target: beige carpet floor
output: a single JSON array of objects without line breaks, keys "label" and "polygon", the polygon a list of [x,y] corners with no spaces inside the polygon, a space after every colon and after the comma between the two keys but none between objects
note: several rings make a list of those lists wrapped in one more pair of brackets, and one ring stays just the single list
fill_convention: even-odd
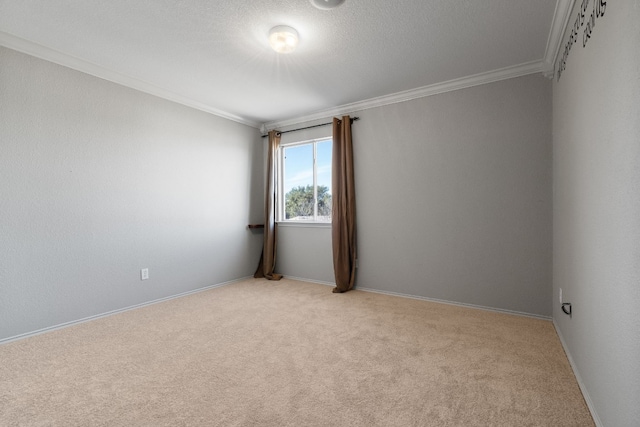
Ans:
[{"label": "beige carpet floor", "polygon": [[253,279],[88,322],[0,346],[0,426],[593,426],[593,422],[551,322],[543,320],[358,291],[333,295],[330,287],[287,280],[272,282]]}]

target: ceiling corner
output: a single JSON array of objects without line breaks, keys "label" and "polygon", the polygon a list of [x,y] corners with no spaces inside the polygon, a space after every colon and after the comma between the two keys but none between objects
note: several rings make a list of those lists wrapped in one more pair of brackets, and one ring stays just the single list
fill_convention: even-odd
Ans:
[{"label": "ceiling corner", "polygon": [[13,50],[66,67],[78,71],[127,87],[205,112],[258,129],[260,128],[260,123],[240,116],[216,109],[200,102],[159,87],[151,83],[113,71],[101,66],[13,35],[0,30],[0,45]]},{"label": "ceiling corner", "polygon": [[568,24],[571,12],[575,4],[576,0],[557,0],[556,6],[547,42],[546,50],[543,61],[544,65],[544,69],[543,74],[547,77],[552,77],[554,72],[555,63],[559,53],[564,34]]},{"label": "ceiling corner", "polygon": [[[481,85],[537,73],[542,73],[548,77],[549,67],[543,60],[539,60],[482,73],[417,88],[343,105],[294,118],[263,123],[262,127],[267,130],[298,124],[320,119],[354,113],[354,112],[430,96]],[[551,77],[553,74],[553,68],[551,68]]]}]

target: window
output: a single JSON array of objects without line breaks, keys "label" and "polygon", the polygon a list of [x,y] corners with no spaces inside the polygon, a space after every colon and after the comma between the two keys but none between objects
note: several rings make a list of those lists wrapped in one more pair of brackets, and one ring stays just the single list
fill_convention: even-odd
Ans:
[{"label": "window", "polygon": [[278,221],[296,221],[331,222],[331,173],[332,151],[332,139],[328,138],[284,145],[280,149],[280,160],[278,202]]}]

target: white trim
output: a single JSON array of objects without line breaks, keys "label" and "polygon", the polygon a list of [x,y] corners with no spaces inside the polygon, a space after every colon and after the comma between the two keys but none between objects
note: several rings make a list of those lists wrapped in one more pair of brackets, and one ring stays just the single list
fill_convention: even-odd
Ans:
[{"label": "white trim", "polygon": [[527,63],[478,74],[418,88],[344,105],[303,116],[290,119],[264,123],[261,128],[264,133],[274,129],[334,116],[340,116],[363,110],[392,104],[444,93],[526,75],[544,72],[545,68],[543,61],[533,61]]},{"label": "white trim", "polygon": [[336,283],[330,282],[321,281],[310,279],[291,276],[290,276],[283,274],[283,278],[287,279],[292,280],[317,284],[334,287]]},{"label": "white trim", "polygon": [[[354,290],[404,298],[444,304],[461,307],[514,315],[522,317],[534,318],[539,320],[552,321],[552,317],[523,312],[477,305],[432,298],[394,292],[356,286]],[[290,276],[283,273],[283,277],[288,279],[331,286],[335,286],[335,283],[330,282],[326,282]]]},{"label": "white trim", "polygon": [[604,427],[604,425],[600,419],[596,411],[595,406],[581,377],[567,345],[557,324],[553,318],[553,324],[555,329],[571,367],[589,410],[596,426],[599,427]]},{"label": "white trim", "polygon": [[311,228],[331,228],[331,222],[307,221],[284,220],[282,221],[276,221],[278,227]]},{"label": "white trim", "polygon": [[[317,161],[317,144],[325,142],[332,142],[332,137],[324,137],[302,141],[297,141],[278,146],[278,155],[279,163],[277,170],[278,191],[276,193],[276,222],[279,224],[326,224],[331,225],[331,222],[318,221],[318,219],[317,170],[318,166]],[[309,218],[302,220],[286,220],[286,196],[284,187],[286,179],[286,160],[285,152],[287,149],[307,146],[308,144],[312,147],[313,160],[312,165],[312,176],[313,198],[314,202],[313,211],[313,218]],[[329,183],[329,191],[330,189],[331,183]]]},{"label": "white trim", "polygon": [[573,10],[576,0],[557,0],[556,6],[550,32],[548,37],[546,49],[543,61],[544,69],[543,74],[549,78],[553,78],[554,74],[555,66],[561,47],[561,45],[569,20],[572,9]]},{"label": "white trim", "polygon": [[349,113],[439,94],[540,72],[549,77],[553,76],[554,65],[560,50],[562,39],[568,23],[570,14],[576,0],[558,0],[549,34],[544,58],[539,61],[534,61],[426,86],[323,110],[303,116],[290,119],[261,123],[218,109],[159,87],[151,83],[110,70],[104,67],[7,33],[0,31],[0,45],[42,59],[131,88],[230,120],[259,129],[264,134],[273,129],[333,116],[341,116]]},{"label": "white trim", "polygon": [[40,329],[35,331],[29,332],[6,338],[0,340],[0,345],[57,330],[105,317],[144,307],[151,305],[186,296],[229,285],[253,278],[253,275],[241,278],[196,289],[138,304],[87,317]]},{"label": "white trim", "polygon": [[542,320],[550,321],[553,319],[549,316],[546,316],[512,310],[496,308],[478,305],[439,299],[413,295],[394,292],[390,291],[386,291],[368,288],[364,288],[356,286],[354,289],[366,292],[377,293],[387,295],[419,300],[456,306],[506,314],[509,314],[524,317],[534,318]]},{"label": "white trim", "polygon": [[[554,63],[549,64],[551,52],[550,46],[556,45],[554,61],[558,54],[564,31],[575,0],[558,0],[544,60],[530,62],[426,86],[323,110],[300,117],[284,120],[260,123],[212,107],[208,105],[159,87],[151,83],[110,70],[104,67],[7,33],[0,31],[0,45],[45,60],[131,88],[230,120],[259,129],[264,134],[273,129],[333,116],[341,116],[349,113],[439,94],[540,72],[547,75]],[[563,22],[563,31],[559,32],[560,22]],[[571,7],[565,7],[569,1]],[[566,15],[562,18],[562,12]]]},{"label": "white trim", "polygon": [[18,37],[5,32],[0,31],[0,45],[48,61],[112,82],[146,93],[230,120],[259,129],[260,123],[217,109],[203,103],[175,93],[157,86],[151,83],[110,70],[104,67],[24,39]]}]

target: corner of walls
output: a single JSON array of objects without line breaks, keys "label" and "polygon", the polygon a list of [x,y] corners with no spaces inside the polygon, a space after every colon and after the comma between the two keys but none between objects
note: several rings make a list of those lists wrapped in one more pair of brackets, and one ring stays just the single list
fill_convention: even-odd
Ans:
[{"label": "corner of walls", "polygon": [[[627,427],[640,424],[640,366],[637,359],[640,352],[639,316],[640,250],[640,176],[640,81],[640,57],[637,53],[640,42],[640,5],[636,2],[594,1],[576,2],[563,42],[553,85],[553,311],[554,323],[594,418],[599,425]],[[559,296],[561,288],[563,301],[572,303],[572,316],[562,314]]]},{"label": "corner of walls", "polygon": [[353,127],[358,208],[358,241],[359,263],[357,286],[373,289],[543,316],[551,315],[552,228],[551,161],[552,147],[551,124],[551,82],[539,74],[524,76],[357,112],[361,119]]},{"label": "corner of walls", "polygon": [[[548,318],[551,313],[552,208],[551,203],[551,82],[538,73],[513,78],[382,106],[348,112],[362,119],[353,125],[358,213],[359,265],[357,287],[529,314]],[[280,273],[326,282],[333,281],[329,230],[309,230],[281,227],[278,262]],[[285,135],[306,140],[307,135],[303,132]],[[312,122],[299,122],[296,126],[314,125],[326,117]],[[321,251],[325,251],[320,263],[313,258]]]},{"label": "corner of walls", "polygon": [[604,425],[597,415],[596,409],[592,399],[575,363],[560,329],[555,319],[552,319],[554,327],[570,365],[576,378],[578,384],[595,424],[598,427],[604,427]]},{"label": "corner of walls", "polygon": [[[0,46],[0,114],[2,121],[0,128],[0,211],[0,340],[251,275],[258,260],[261,240],[246,227],[262,210],[262,147],[257,129],[107,81]],[[149,280],[141,280],[140,269],[149,268]]]}]

